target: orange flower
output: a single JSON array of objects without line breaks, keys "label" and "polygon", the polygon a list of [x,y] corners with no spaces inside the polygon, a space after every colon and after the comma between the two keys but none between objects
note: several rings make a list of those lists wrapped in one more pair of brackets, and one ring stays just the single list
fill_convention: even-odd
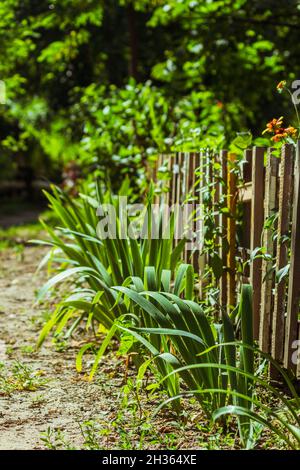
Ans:
[{"label": "orange flower", "polygon": [[289,135],[291,136],[295,136],[296,132],[297,134],[297,129],[291,126],[287,127],[289,128],[285,128],[285,132]]},{"label": "orange flower", "polygon": [[271,137],[271,141],[278,142],[290,136],[291,137],[295,137],[297,133],[297,129],[291,126],[289,126],[286,128],[283,127],[283,117],[278,118],[280,119],[273,119],[268,123],[266,128],[263,132],[262,134],[268,133],[275,134]]},{"label": "orange flower", "polygon": [[285,132],[281,132],[283,133],[278,133],[276,134],[272,137],[271,138],[272,141],[277,142],[278,142],[286,138],[289,135]]},{"label": "orange flower", "polygon": [[270,121],[267,125],[266,129],[264,130],[262,134],[264,134],[268,132],[270,133],[275,132],[281,128],[282,126],[283,121],[283,117],[279,117],[281,118],[275,119],[275,118]]},{"label": "orange flower", "polygon": [[286,82],[287,81],[284,80],[280,81],[277,85],[277,87],[276,87],[279,92],[283,90],[286,84]]}]

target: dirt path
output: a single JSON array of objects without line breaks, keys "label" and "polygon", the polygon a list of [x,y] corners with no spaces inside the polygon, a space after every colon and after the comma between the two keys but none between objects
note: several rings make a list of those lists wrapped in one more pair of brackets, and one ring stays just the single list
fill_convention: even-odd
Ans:
[{"label": "dirt path", "polygon": [[[236,448],[236,438],[229,434],[224,436],[218,430],[209,428],[206,419],[195,401],[185,400],[183,416],[179,419],[171,410],[164,409],[153,420],[153,412],[165,397],[159,392],[151,396],[141,389],[137,398],[135,386],[130,389],[129,383],[133,383],[137,372],[131,367],[128,372],[129,382],[125,383],[125,358],[116,357],[114,346],[99,366],[97,377],[92,383],[87,381],[87,374],[77,374],[75,367],[75,358],[81,341],[86,339],[84,334],[65,343],[56,344],[49,338],[38,352],[34,348],[46,316],[53,310],[53,305],[35,305],[35,293],[45,280],[45,273],[34,274],[44,249],[33,247],[25,247],[22,261],[14,249],[5,249],[0,254],[0,450],[59,448],[118,449],[195,449],[199,448],[220,449]],[[21,390],[8,389],[16,383],[27,390]],[[46,444],[41,438],[49,430]],[[37,386],[35,390],[28,390]]]},{"label": "dirt path", "polygon": [[75,369],[75,349],[71,344],[66,351],[57,352],[49,340],[37,354],[34,349],[42,323],[43,312],[39,306],[33,306],[35,298],[35,290],[41,286],[43,274],[37,278],[33,275],[42,253],[41,249],[33,248],[25,248],[24,258],[21,262],[12,250],[5,250],[0,255],[0,362],[4,363],[6,372],[0,369],[0,374],[9,376],[17,382],[20,374],[24,374],[23,366],[31,368],[33,374],[38,372],[38,380],[47,380],[46,384],[34,391],[12,391],[9,397],[2,391],[0,381],[0,449],[40,449],[44,447],[40,434],[49,428],[61,430],[69,441],[76,446],[81,446],[83,442],[79,424],[96,416],[107,420],[111,412],[115,408],[116,398],[121,381],[121,376],[115,378],[115,383],[110,382],[104,395],[102,386],[108,378],[103,376],[103,383],[88,383],[85,377],[78,374]]},{"label": "dirt path", "polygon": [[[43,254],[43,249],[34,247],[25,247],[22,261],[13,249],[6,249],[0,252],[0,443],[0,449],[43,449],[49,447],[49,442],[54,443],[54,448],[88,448],[121,449],[146,448],[150,449],[169,448],[198,448],[200,439],[206,439],[205,435],[201,436],[192,419],[188,424],[180,423],[171,412],[165,411],[153,421],[151,417],[154,410],[163,397],[149,399],[143,391],[137,401],[134,391],[127,390],[128,396],[124,395],[125,372],[124,359],[117,357],[112,348],[99,367],[96,379],[91,383],[87,381],[87,374],[77,374],[75,367],[75,356],[85,335],[57,345],[49,338],[37,353],[35,349],[37,338],[47,315],[53,310],[53,305],[35,305],[35,293],[45,280],[45,273],[35,274],[36,267]],[[33,376],[33,386],[38,381],[47,381],[35,390],[6,390],[7,385],[20,384],[26,388]],[[199,408],[191,407],[187,402],[186,413],[190,414],[190,408],[200,424],[203,417],[198,414]],[[47,429],[51,429],[47,447],[42,438]],[[127,376],[134,381],[135,370],[130,368]],[[82,425],[86,432],[81,432]]]}]

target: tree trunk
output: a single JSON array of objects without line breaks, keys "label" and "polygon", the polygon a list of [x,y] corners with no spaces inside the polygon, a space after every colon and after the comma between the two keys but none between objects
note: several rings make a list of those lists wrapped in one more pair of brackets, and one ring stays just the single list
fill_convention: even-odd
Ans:
[{"label": "tree trunk", "polygon": [[136,26],[136,13],[134,9],[133,5],[129,4],[127,8],[128,27],[129,39],[130,57],[128,67],[129,65],[129,75],[137,80],[138,78],[138,69],[137,71],[138,63],[138,51],[137,44],[138,40]]}]

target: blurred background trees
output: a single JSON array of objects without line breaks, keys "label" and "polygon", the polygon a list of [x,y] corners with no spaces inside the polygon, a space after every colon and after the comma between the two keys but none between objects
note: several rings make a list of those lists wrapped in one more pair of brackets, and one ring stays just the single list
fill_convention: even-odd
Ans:
[{"label": "blurred background trees", "polygon": [[260,137],[266,122],[284,113],[293,123],[292,107],[287,97],[275,95],[276,83],[283,79],[290,81],[299,78],[300,48],[299,40],[300,4],[298,0],[262,0],[258,1],[232,0],[147,0],[7,0],[0,3],[0,79],[6,83],[7,103],[0,106],[0,179],[20,177],[58,179],[67,162],[76,161],[85,173],[109,171],[116,184],[124,173],[132,172],[142,179],[142,169],[161,152],[173,150],[195,150],[205,145],[226,146],[236,133],[250,131],[254,137]]}]

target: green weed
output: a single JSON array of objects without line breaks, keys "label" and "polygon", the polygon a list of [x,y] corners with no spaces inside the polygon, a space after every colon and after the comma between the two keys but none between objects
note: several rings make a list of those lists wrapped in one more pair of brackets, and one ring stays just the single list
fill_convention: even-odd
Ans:
[{"label": "green weed", "polygon": [[0,363],[0,394],[5,395],[10,395],[16,391],[35,391],[40,388],[44,387],[49,381],[44,377],[44,371],[35,371],[25,364],[23,364],[19,361],[15,360],[9,369],[7,368],[4,363]]}]

